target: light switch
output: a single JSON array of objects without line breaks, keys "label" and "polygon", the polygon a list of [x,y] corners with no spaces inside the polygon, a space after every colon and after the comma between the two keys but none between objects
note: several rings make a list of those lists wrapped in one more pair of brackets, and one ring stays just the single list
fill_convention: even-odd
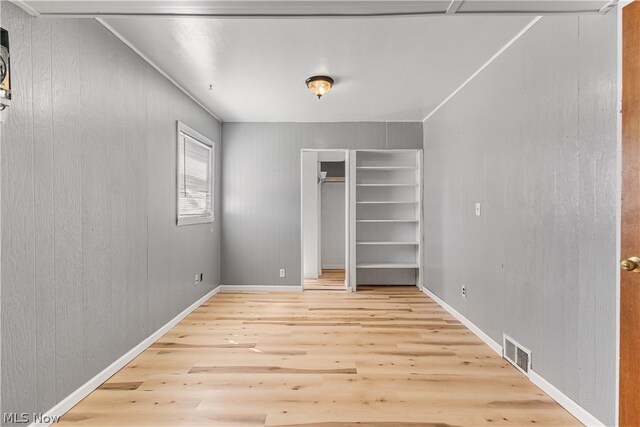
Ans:
[{"label": "light switch", "polygon": [[476,203],[475,208],[475,214],[476,216],[480,216],[481,214],[481,207],[480,203]]}]

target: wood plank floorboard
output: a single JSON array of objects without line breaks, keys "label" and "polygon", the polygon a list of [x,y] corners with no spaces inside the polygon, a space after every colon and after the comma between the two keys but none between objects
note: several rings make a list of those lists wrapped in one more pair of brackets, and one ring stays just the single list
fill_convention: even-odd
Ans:
[{"label": "wood plank floorboard", "polygon": [[354,293],[335,291],[320,292],[220,293],[205,303],[67,413],[59,423],[63,425],[111,426],[291,426],[315,427],[354,426],[387,427],[507,426],[572,426],[580,423],[487,346],[465,327],[416,288],[394,286],[390,287],[365,287]]},{"label": "wood plank floorboard", "polygon": [[317,279],[304,279],[304,289],[307,290],[337,290],[335,291],[345,290],[345,269],[323,269],[319,278]]}]

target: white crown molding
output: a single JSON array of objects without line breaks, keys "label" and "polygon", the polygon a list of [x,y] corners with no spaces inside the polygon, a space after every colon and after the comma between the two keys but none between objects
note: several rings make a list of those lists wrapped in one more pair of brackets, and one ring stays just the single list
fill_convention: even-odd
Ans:
[{"label": "white crown molding", "polygon": [[204,110],[222,124],[223,122],[219,117],[203,104],[193,95],[182,86],[160,67],[144,54],[134,45],[127,39],[111,26],[102,18],[94,18],[125,44],[167,79],[175,86],[191,99]]},{"label": "white crown molding", "polygon": [[17,0],[10,0],[10,2],[17,6],[30,15],[34,17],[38,17],[41,15],[40,14],[37,10],[33,8],[23,1]]},{"label": "white crown molding", "polygon": [[468,78],[436,107],[421,121],[425,122],[433,115],[461,90],[494,61],[538,22],[542,19],[542,16],[537,16],[530,21],[523,29],[510,40],[476,71]]}]

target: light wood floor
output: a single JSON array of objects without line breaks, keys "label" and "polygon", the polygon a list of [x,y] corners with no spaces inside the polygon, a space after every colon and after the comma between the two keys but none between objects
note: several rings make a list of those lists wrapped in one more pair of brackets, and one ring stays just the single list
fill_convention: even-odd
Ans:
[{"label": "light wood floor", "polygon": [[318,279],[305,279],[304,284],[304,290],[346,290],[344,282],[345,282],[345,269],[323,269],[321,275]]},{"label": "light wood floor", "polygon": [[414,287],[365,288],[357,292],[221,293],[212,298],[65,415],[61,422],[65,425],[242,426],[280,425],[319,426],[452,426],[511,425],[525,426],[580,425],[575,419],[491,350],[467,329]]}]

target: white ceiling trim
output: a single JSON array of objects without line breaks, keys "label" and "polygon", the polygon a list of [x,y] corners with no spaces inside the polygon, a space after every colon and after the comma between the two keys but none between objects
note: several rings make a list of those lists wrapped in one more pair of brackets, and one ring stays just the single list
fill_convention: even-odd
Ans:
[{"label": "white ceiling trim", "polygon": [[[95,18],[95,19],[142,58],[180,90],[184,93],[198,105],[222,124],[222,120],[217,116],[208,108],[204,105],[169,75],[146,56],[124,37],[101,18]],[[42,15],[36,10],[23,1],[17,0],[11,0],[11,2],[22,9],[33,17],[39,17]]]},{"label": "white ceiling trim", "polygon": [[437,106],[421,121],[425,122],[470,82],[487,67],[530,29],[539,21],[542,19],[542,16],[538,16],[533,19],[517,34],[476,71],[457,88]]},{"label": "white ceiling trim", "polygon": [[191,99],[204,110],[222,124],[224,122],[215,114],[175,80],[167,73],[157,65],[149,58],[140,51],[139,49],[101,18],[94,18],[125,44],[167,79],[174,85]]},{"label": "white ceiling trim", "polygon": [[125,17],[154,19],[155,18],[203,18],[226,19],[307,19],[311,18],[318,19],[349,19],[398,18],[432,16],[450,16],[454,15],[473,16],[504,16],[559,15],[597,15],[605,13],[612,8],[594,10],[588,9],[583,10],[559,11],[552,10],[494,11],[463,12],[449,13],[445,11],[405,12],[359,13],[110,13],[106,12],[76,13],[61,13],[37,12],[37,16],[52,18],[120,18]]},{"label": "white ceiling trim", "polygon": [[604,14],[605,14],[610,10],[617,6],[618,0],[611,0],[599,10],[599,13]]},{"label": "white ceiling trim", "polygon": [[11,2],[23,10],[30,15],[34,17],[39,17],[40,13],[35,9],[30,6],[23,1],[15,0],[11,0]]},{"label": "white ceiling trim", "polygon": [[240,18],[333,18],[426,16],[433,15],[509,15],[588,14],[606,13],[618,0],[594,0],[584,1],[580,9],[575,9],[576,0],[556,0],[552,7],[547,1],[527,1],[525,6],[519,5],[519,0],[416,0],[409,2],[396,2],[392,0],[263,0],[259,1],[247,0],[222,1],[218,0],[202,0],[198,2],[186,2],[179,0],[165,0],[161,2],[142,0],[119,1],[71,0],[54,1],[48,0],[15,0],[42,16],[55,17],[98,17],[111,18],[127,16],[132,17],[158,17],[162,18],[181,17]]},{"label": "white ceiling trim", "polygon": [[451,2],[448,7],[446,11],[446,14],[455,14],[458,10],[462,4],[464,0],[451,0]]}]

